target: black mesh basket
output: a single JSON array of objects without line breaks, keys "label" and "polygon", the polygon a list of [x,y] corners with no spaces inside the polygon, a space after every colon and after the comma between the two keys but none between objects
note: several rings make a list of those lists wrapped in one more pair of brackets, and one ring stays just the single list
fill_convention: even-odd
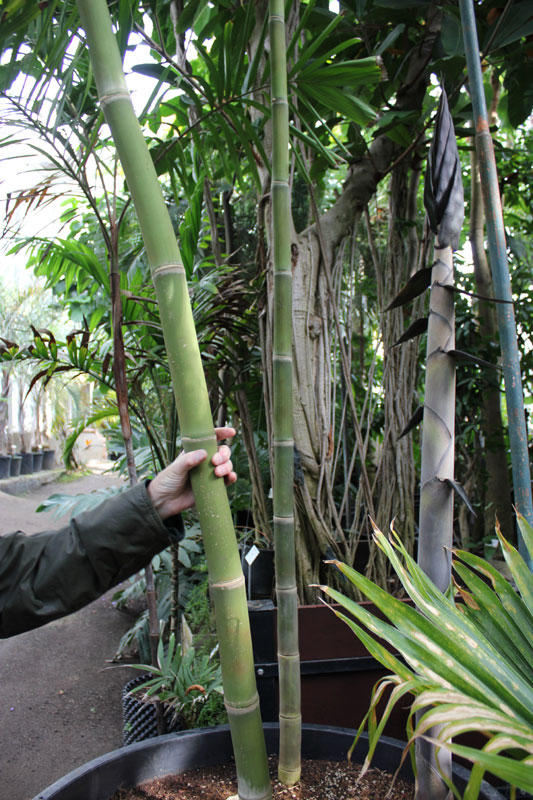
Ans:
[{"label": "black mesh basket", "polygon": [[[123,744],[127,745],[154,737],[159,736],[155,704],[143,702],[134,695],[130,697],[129,692],[152,677],[148,672],[130,680],[124,687],[122,693],[123,723]],[[166,723],[166,731],[169,733],[180,729],[178,723],[171,724],[171,715],[165,717]]]}]

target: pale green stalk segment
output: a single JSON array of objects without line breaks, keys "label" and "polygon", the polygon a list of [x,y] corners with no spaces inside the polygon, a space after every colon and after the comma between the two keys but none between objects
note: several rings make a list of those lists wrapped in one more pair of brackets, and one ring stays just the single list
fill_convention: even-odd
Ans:
[{"label": "pale green stalk segment", "polygon": [[254,672],[250,672],[247,667],[252,656],[252,648],[248,618],[241,620],[240,595],[233,590],[233,584],[240,582],[244,587],[244,579],[241,574],[232,581],[219,584],[212,582],[210,587],[214,602],[217,627],[220,643],[220,648],[224,686],[224,697],[227,706],[233,709],[244,708],[255,705],[258,701]]},{"label": "pale green stalk segment", "polygon": [[[290,559],[294,554],[294,522],[292,517],[283,518],[275,517],[274,523],[279,534],[277,545],[277,563],[279,567],[276,572],[276,585],[278,592],[283,591],[283,595],[278,599],[278,626],[284,626],[284,635],[289,637],[289,631],[297,642],[297,628],[294,628],[292,620],[293,614],[297,614],[297,593],[295,588],[293,571],[290,566]],[[295,608],[285,606],[286,601],[285,596],[288,591],[294,595]],[[284,606],[284,613],[279,614],[279,608],[280,604]],[[287,652],[294,653],[294,648]]]},{"label": "pale green stalk segment", "polygon": [[[179,386],[179,393],[176,391],[176,405],[186,449],[196,449],[200,446],[206,449],[210,444],[213,453],[217,445],[213,433],[211,412],[207,392],[199,391],[205,382],[188,293],[187,281],[184,272],[160,271],[155,270],[153,278],[164,331],[168,362],[174,386]],[[195,441],[203,438],[209,440],[197,446]],[[172,236],[176,251],[178,250],[174,232]]]},{"label": "pale green stalk segment", "polygon": [[[277,392],[274,397],[274,412],[276,423],[274,442],[274,454],[292,469],[294,460],[293,441],[293,428],[292,413],[293,409],[292,396],[292,358],[274,353],[273,368],[274,380]],[[292,479],[287,483],[283,484],[292,505]],[[279,479],[274,475],[275,486],[279,484]],[[274,505],[278,501],[274,497]],[[276,506],[275,513],[278,511]]]},{"label": "pale green stalk segment", "polygon": [[301,742],[300,679],[298,644],[298,622],[295,565],[293,483],[294,479],[292,378],[292,279],[291,256],[291,208],[289,182],[289,123],[287,89],[286,44],[283,0],[271,0],[269,22],[271,62],[272,146],[272,213],[274,281],[273,348],[273,493],[276,589],[278,609],[278,637],[280,750],[278,776],[281,782],[291,785],[299,780],[301,765]]},{"label": "pale green stalk segment", "polygon": [[[210,405],[197,342],[185,276],[175,235],[156,174],[125,85],[120,56],[112,28],[106,0],[78,0],[80,15],[87,34],[94,73],[101,104],[112,133],[139,219],[157,295],[163,332],[175,394],[182,437],[187,450],[202,448],[212,457],[216,448]],[[214,599],[225,695],[237,769],[239,800],[270,800],[271,794],[266,751],[258,703],[245,588],[231,513],[223,481],[216,479],[209,460],[192,472],[191,479],[204,539],[210,580]]]},{"label": "pale green stalk segment", "polygon": [[[298,602],[297,599],[297,593],[294,588],[280,589],[279,586],[278,582],[278,594],[277,598],[278,606],[278,639],[281,635],[284,645],[284,652],[280,656],[294,659],[298,656],[299,646],[297,631],[292,623],[293,615],[297,615]],[[294,697],[296,693],[296,691],[288,689]]]}]

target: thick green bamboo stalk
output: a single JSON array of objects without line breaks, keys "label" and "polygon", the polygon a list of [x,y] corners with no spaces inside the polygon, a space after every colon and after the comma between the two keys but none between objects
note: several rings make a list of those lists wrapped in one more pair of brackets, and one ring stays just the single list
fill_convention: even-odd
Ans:
[{"label": "thick green bamboo stalk", "polygon": [[[509,425],[512,473],[516,509],[533,525],[533,508],[527,434],[519,354],[502,210],[493,144],[490,132],[480,59],[473,0],[459,0],[468,71],[470,92],[473,106],[475,129],[475,142],[478,158],[485,213],[491,269],[496,297],[508,302],[497,304],[498,323]],[[525,546],[520,531],[518,531],[519,550],[533,571],[533,563]]]},{"label": "thick green bamboo stalk", "polygon": [[292,277],[291,254],[291,208],[289,182],[289,136],[286,57],[286,44],[283,0],[270,0],[269,22],[271,62],[272,148],[272,197],[274,286],[273,385],[274,404],[273,425],[274,480],[273,493],[278,645],[280,746],[278,775],[280,780],[287,785],[295,784],[300,778],[301,758],[300,665],[298,635],[298,608],[295,563],[293,476],[294,464],[292,381]]},{"label": "thick green bamboo stalk", "polygon": [[119,51],[112,29],[106,0],[78,0],[78,7],[87,38],[100,101],[121,161],[138,216],[156,291],[184,446],[188,450],[204,448],[210,457],[190,475],[203,534],[219,640],[226,707],[230,724],[238,777],[239,800],[266,800],[271,797],[267,760],[256,686],[244,580],[227,496],[223,482],[216,479],[210,461],[217,448],[207,391],[195,331],[185,274],[175,235],[153,164],[133,109],[124,78]]}]

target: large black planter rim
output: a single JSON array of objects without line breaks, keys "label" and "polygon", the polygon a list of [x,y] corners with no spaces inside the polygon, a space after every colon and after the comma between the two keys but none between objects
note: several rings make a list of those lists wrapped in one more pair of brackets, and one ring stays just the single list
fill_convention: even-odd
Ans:
[{"label": "large black planter rim", "polygon": [[[65,776],[34,797],[33,800],[108,800],[118,788],[131,788],[151,779],[200,767],[228,762],[233,754],[229,726],[225,725],[211,728],[188,730],[156,737],[117,749],[88,763]],[[343,761],[353,741],[355,731],[351,729],[320,725],[303,724],[302,729],[302,757],[307,758]],[[371,765],[392,772],[398,767],[405,743],[383,736],[377,746]],[[278,753],[279,729],[278,723],[264,723],[266,747],[269,754]],[[362,762],[368,750],[368,738],[362,734],[352,755],[352,762]],[[453,780],[461,791],[465,788],[470,773],[464,768],[454,764]],[[500,792],[483,782],[479,796],[480,800],[505,800]],[[407,757],[400,772],[401,777],[412,778],[410,761]]]}]

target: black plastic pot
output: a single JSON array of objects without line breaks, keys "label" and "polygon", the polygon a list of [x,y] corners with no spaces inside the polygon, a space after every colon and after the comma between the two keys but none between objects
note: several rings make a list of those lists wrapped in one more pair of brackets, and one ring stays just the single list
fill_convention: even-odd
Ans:
[{"label": "black plastic pot", "polygon": [[0,455],[0,479],[4,479],[9,477],[10,475],[11,459],[11,455]]},{"label": "black plastic pot", "polygon": [[274,582],[274,553],[273,549],[267,548],[262,548],[258,550],[257,555],[251,564],[246,560],[246,556],[254,546],[246,544],[241,551],[241,562],[245,579],[248,600],[253,600],[267,598],[271,598],[273,594]]},{"label": "black plastic pot", "polygon": [[33,472],[38,472],[42,470],[43,459],[43,455],[42,450],[38,452],[34,452],[32,455]]},{"label": "black plastic pot", "polygon": [[14,455],[11,457],[10,472],[10,477],[19,477],[21,470],[22,459],[20,455]]},{"label": "black plastic pot", "polygon": [[42,451],[43,456],[42,467],[43,470],[52,469],[55,465],[55,449],[46,449]]},{"label": "black plastic pot", "polygon": [[[72,772],[37,795],[33,800],[108,800],[118,788],[131,788],[151,779],[206,766],[228,762],[233,754],[229,726],[219,726],[214,728],[200,729],[169,734],[125,747],[98,758]],[[302,753],[305,758],[343,761],[353,741],[354,730],[314,725],[304,725],[302,732]],[[372,762],[373,766],[392,772],[398,767],[404,746],[402,742],[383,736],[378,745]],[[266,723],[264,727],[268,753],[278,752],[279,725]],[[482,800],[503,800],[503,796],[496,790],[484,783],[478,798]],[[366,737],[361,737],[352,756],[353,761],[363,761],[368,748]],[[469,774],[463,767],[454,767],[454,781],[460,790],[464,789]],[[404,778],[412,777],[409,758],[405,760],[400,773]]]},{"label": "black plastic pot", "polygon": [[[301,684],[301,709],[304,723],[351,728],[358,723],[370,705],[373,686],[389,672],[372,657],[350,628],[325,605],[299,606],[298,614]],[[279,692],[277,652],[277,611],[272,602],[264,601],[249,602],[249,611],[256,676],[263,722],[274,722],[278,720]],[[398,703],[391,713],[384,732],[388,736],[400,740],[404,739],[408,714],[407,704]],[[364,601],[361,605],[374,613],[379,613],[371,603]]]},{"label": "black plastic pot", "polygon": [[[152,676],[148,673],[137,676],[126,683],[122,692],[123,734],[123,745],[128,745],[158,736],[158,724],[156,710],[154,704],[143,702],[134,695],[128,694],[135,688],[143,683]],[[179,725],[171,723],[171,717],[166,716],[165,720],[168,732],[173,732],[179,730]]]},{"label": "black plastic pot", "polygon": [[18,454],[21,458],[20,475],[32,474],[33,470],[33,453],[29,452],[22,452]]}]

